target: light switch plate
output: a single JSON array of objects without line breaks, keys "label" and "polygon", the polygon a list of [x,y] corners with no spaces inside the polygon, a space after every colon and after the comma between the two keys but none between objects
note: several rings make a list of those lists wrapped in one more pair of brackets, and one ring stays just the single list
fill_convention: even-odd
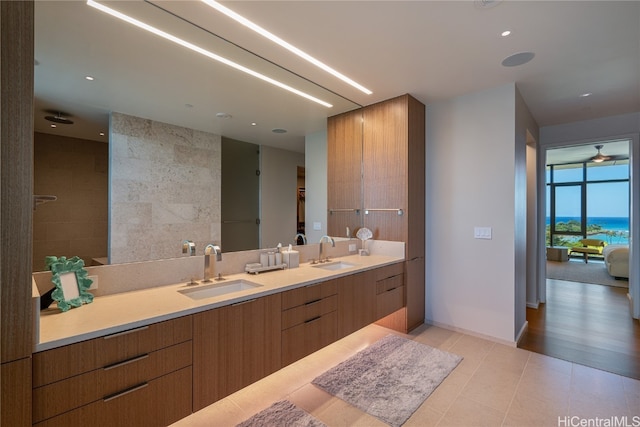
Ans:
[{"label": "light switch plate", "polygon": [[313,230],[318,231],[320,231],[322,229],[321,226],[321,222],[313,222]]},{"label": "light switch plate", "polygon": [[356,244],[349,244],[349,252],[355,252],[356,250]]},{"label": "light switch plate", "polygon": [[477,239],[492,239],[492,228],[490,227],[474,227],[474,238]]}]

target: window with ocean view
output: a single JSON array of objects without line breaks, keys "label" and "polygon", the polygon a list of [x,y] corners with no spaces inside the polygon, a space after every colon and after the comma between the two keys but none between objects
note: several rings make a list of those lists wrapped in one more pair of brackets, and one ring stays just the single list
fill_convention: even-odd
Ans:
[{"label": "window with ocean view", "polygon": [[630,197],[629,170],[628,159],[606,161],[598,163],[587,161],[579,163],[569,163],[547,166],[547,212],[546,216],[547,234],[546,246],[574,246],[577,241],[584,238],[599,239],[609,244],[629,245],[630,223],[629,219]]}]

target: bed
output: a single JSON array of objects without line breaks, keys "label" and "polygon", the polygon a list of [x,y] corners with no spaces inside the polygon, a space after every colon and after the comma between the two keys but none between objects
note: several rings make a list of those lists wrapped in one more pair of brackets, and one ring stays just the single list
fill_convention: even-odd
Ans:
[{"label": "bed", "polygon": [[602,252],[607,270],[610,275],[616,278],[629,278],[629,249],[628,245],[609,245],[604,248]]}]

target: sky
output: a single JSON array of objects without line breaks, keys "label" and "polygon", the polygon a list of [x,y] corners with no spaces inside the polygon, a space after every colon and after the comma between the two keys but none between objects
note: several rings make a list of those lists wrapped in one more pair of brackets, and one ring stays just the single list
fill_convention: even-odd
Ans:
[{"label": "sky", "polygon": [[[587,184],[587,217],[629,217],[629,183],[613,183]],[[565,217],[580,217],[580,186],[571,186],[569,187],[557,187],[556,200],[556,216]],[[588,168],[588,180],[599,180],[628,178],[628,165],[617,165]],[[556,182],[560,181],[571,182],[581,179],[581,169],[570,169],[554,172]],[[547,187],[547,216],[550,216],[550,202],[549,187]],[[547,173],[547,181],[549,177]]]}]

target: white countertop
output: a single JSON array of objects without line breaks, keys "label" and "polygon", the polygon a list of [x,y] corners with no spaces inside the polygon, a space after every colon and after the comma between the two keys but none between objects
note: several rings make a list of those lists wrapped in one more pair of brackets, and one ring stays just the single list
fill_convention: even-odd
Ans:
[{"label": "white countertop", "polygon": [[177,284],[98,297],[91,303],[62,313],[55,305],[40,312],[39,333],[39,342],[35,344],[34,353],[114,333],[212,309],[280,292],[403,261],[403,258],[383,255],[360,256],[350,255],[332,260],[349,262],[355,266],[333,271],[313,267],[309,263],[301,264],[299,268],[265,272],[258,275],[243,273],[226,276],[222,284],[239,278],[262,286],[251,289],[199,300],[195,300],[177,291],[184,289],[194,289],[207,285],[203,284],[189,286],[184,282]]}]

